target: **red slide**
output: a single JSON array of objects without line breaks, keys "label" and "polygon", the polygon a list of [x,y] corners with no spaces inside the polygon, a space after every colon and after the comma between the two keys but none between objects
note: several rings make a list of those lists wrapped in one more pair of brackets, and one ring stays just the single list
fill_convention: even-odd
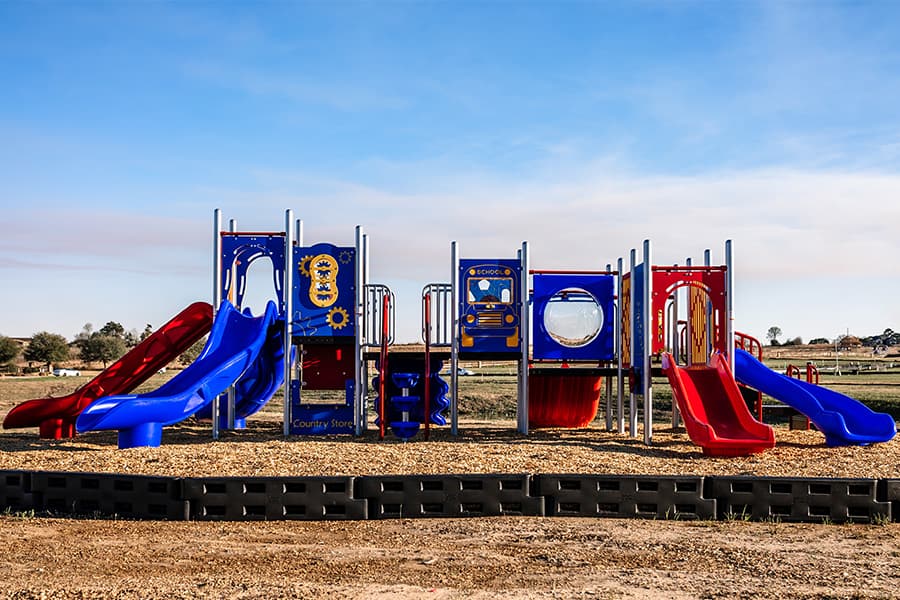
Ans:
[{"label": "red slide", "polygon": [[732,375],[726,358],[718,352],[711,359],[712,366],[678,367],[670,354],[664,353],[662,357],[662,365],[671,385],[689,437],[696,444],[702,447],[704,454],[711,456],[742,456],[761,452],[775,446],[773,428],[753,419]]},{"label": "red slide", "polygon": [[190,305],[151,335],[85,385],[68,396],[40,398],[26,401],[16,406],[8,413],[3,422],[4,429],[40,426],[40,437],[54,439],[75,437],[75,421],[83,409],[96,399],[104,396],[126,394],[146,381],[154,374],[186,350],[210,330],[212,322],[212,306],[205,302],[198,302]]}]

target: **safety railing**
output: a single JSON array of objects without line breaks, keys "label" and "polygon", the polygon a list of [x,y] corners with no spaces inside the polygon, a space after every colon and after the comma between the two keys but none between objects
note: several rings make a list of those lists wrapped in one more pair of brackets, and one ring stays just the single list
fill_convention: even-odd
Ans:
[{"label": "safety railing", "polygon": [[[386,341],[388,345],[394,344],[395,332],[395,322],[394,295],[388,286],[381,284],[367,284],[364,288],[364,307],[362,323],[365,346],[375,348],[381,348],[383,341],[383,336],[387,336]],[[385,313],[387,317],[387,323],[383,323]]]},{"label": "safety railing", "polygon": [[423,302],[422,307],[422,336],[423,342],[429,339],[431,347],[451,347],[453,333],[451,321],[452,317],[452,306],[451,283],[432,283],[424,286],[422,293]]}]

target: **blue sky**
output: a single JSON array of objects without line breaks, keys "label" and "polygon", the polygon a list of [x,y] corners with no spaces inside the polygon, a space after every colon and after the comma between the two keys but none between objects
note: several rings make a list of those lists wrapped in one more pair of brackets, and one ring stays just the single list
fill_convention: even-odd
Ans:
[{"label": "blue sky", "polygon": [[22,2],[0,2],[0,195],[4,228],[0,241],[0,275],[4,281],[0,334],[25,337],[44,328],[73,337],[84,324],[117,320],[128,328],[159,325],[192,301],[211,298],[212,209],[219,207],[243,229],[281,230],[286,207],[305,220],[307,240],[350,244],[357,223],[371,236],[373,280],[389,284],[398,295],[400,341],[412,340],[419,332],[419,291],[424,283],[449,280],[449,241],[459,240],[462,256],[510,256],[528,239],[534,268],[601,268],[651,238],[657,265],[699,258],[706,247],[720,263],[725,238],[736,243],[736,328],[761,337],[775,324],[789,337],[832,337],[839,333],[873,334],[900,324],[900,5],[892,2],[314,2],[310,3]]}]

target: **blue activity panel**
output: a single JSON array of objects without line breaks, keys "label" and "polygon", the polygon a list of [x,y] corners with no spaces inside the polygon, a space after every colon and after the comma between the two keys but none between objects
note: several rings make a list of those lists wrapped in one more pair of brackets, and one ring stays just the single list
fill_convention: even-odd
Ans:
[{"label": "blue activity panel", "polygon": [[461,352],[488,353],[519,353],[521,346],[521,333],[520,329],[522,304],[520,299],[521,263],[516,259],[460,259],[459,276],[459,347]]},{"label": "blue activity panel", "polygon": [[356,253],[354,247],[339,247],[324,242],[310,247],[295,247],[293,259],[294,276],[293,289],[293,313],[291,323],[291,336],[323,338],[355,337],[355,289]]},{"label": "blue activity panel", "polygon": [[632,334],[632,344],[631,363],[635,375],[632,389],[635,394],[643,394],[643,379],[644,357],[646,352],[644,331],[645,325],[643,316],[645,299],[644,286],[644,263],[635,266],[633,279],[631,286],[633,297],[632,310],[635,325]]},{"label": "blue activity panel", "polygon": [[285,306],[285,295],[283,290],[285,241],[282,233],[262,234],[228,234],[221,235],[221,256],[223,271],[220,291],[223,299],[228,299],[234,306],[243,306],[243,300],[246,289],[247,273],[252,263],[259,258],[267,257],[271,260],[273,273],[273,285],[277,296],[279,314],[284,314]]},{"label": "blue activity panel", "polygon": [[605,274],[535,274],[533,300],[534,314],[533,353],[535,359],[601,361],[612,361],[615,355],[614,348],[614,276]]},{"label": "blue activity panel", "polygon": [[351,434],[355,433],[353,404],[354,382],[347,379],[345,386],[345,400],[344,404],[328,405],[306,404],[300,403],[300,381],[291,381],[291,415],[290,434],[295,435],[326,435]]}]

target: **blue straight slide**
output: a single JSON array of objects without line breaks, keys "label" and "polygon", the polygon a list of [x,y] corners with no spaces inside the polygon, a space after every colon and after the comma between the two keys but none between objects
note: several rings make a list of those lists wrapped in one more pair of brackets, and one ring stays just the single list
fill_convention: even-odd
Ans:
[{"label": "blue straight slide", "polygon": [[139,395],[110,396],[97,399],[82,411],[76,423],[77,432],[99,430],[118,430],[118,447],[160,446],[163,426],[177,423],[191,416],[209,404],[215,398],[238,380],[257,360],[277,318],[277,309],[274,302],[269,302],[263,315],[259,317],[240,313],[229,301],[224,301],[215,316],[208,341],[196,361],[155,391]]},{"label": "blue straight slide", "polygon": [[896,433],[896,424],[890,415],[873,411],[858,401],[829,389],[785,376],[770,369],[744,350],[735,349],[735,378],[739,382],[762,392],[792,407],[808,417],[825,436],[827,446],[862,445],[892,440]]}]

